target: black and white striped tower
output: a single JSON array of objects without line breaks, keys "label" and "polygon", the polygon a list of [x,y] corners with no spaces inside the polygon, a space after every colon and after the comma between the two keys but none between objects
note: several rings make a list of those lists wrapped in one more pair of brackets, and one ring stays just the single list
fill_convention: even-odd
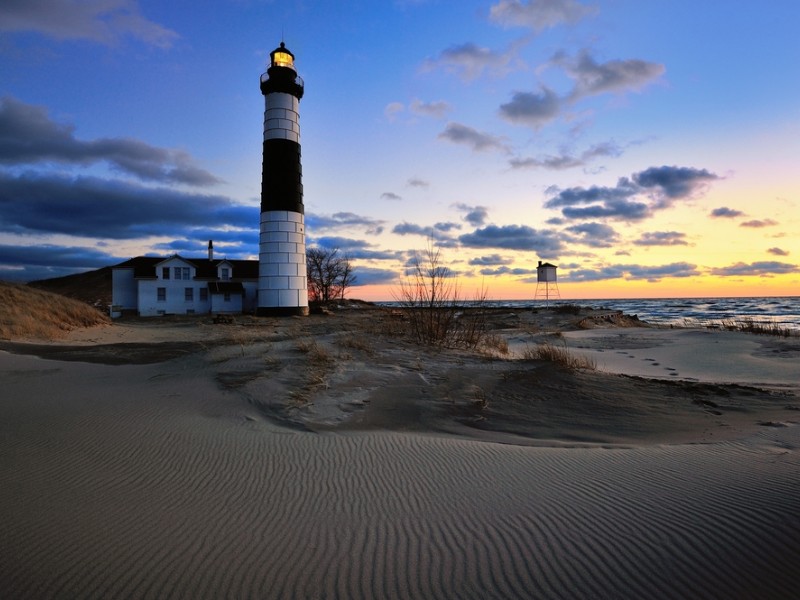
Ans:
[{"label": "black and white striped tower", "polygon": [[264,316],[308,315],[308,303],[301,154],[299,120],[299,102],[304,92],[304,84],[294,68],[294,56],[281,41],[280,47],[271,52],[269,69],[261,77],[260,86],[265,102],[260,230],[258,301],[257,315]]}]

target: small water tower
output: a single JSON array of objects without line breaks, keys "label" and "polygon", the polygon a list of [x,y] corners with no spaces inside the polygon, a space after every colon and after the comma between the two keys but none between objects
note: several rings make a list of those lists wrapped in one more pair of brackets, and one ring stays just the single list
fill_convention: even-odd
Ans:
[{"label": "small water tower", "polygon": [[544,263],[540,260],[537,267],[537,286],[535,296],[535,300],[544,299],[547,304],[550,299],[560,299],[560,295],[557,284],[557,266],[549,263]]}]

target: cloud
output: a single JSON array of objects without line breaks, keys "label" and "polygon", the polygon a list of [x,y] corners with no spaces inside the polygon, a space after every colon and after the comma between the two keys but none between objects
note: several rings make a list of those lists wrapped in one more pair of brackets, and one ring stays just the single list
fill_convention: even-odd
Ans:
[{"label": "cloud", "polygon": [[0,30],[11,32],[33,31],[58,40],[87,40],[108,45],[116,43],[124,37],[131,37],[158,48],[169,48],[179,37],[176,32],[150,20],[141,15],[139,4],[136,0],[10,0],[0,3]]},{"label": "cloud", "polygon": [[655,193],[661,197],[661,202],[667,202],[674,199],[688,198],[703,190],[708,183],[720,178],[705,169],[697,169],[685,167],[669,166],[651,167],[639,173],[633,175],[633,181],[642,188]]},{"label": "cloud", "polygon": [[441,119],[445,118],[447,114],[452,110],[452,106],[448,103],[444,101],[433,102],[427,103],[423,102],[418,99],[414,99],[410,106],[410,111],[417,115]]},{"label": "cloud", "polygon": [[426,59],[421,68],[423,72],[440,69],[458,76],[465,81],[471,81],[481,76],[484,72],[488,72],[499,75],[507,71],[511,62],[515,56],[517,51],[515,45],[504,52],[496,52],[488,48],[482,47],[470,42],[464,44],[452,46],[442,51],[438,57],[433,59]]},{"label": "cloud", "polygon": [[778,247],[774,247],[769,249],[768,248],[767,252],[773,255],[778,256],[788,256],[789,252],[782,249]]},{"label": "cloud", "polygon": [[468,264],[472,266],[492,266],[505,265],[512,264],[510,260],[504,258],[498,254],[491,254],[493,255],[483,256],[471,259]]},{"label": "cloud", "polygon": [[397,201],[402,200],[401,196],[395,193],[391,192],[385,192],[381,194],[381,199],[393,201]]},{"label": "cloud", "polygon": [[588,204],[598,202],[605,203],[626,200],[637,193],[638,189],[633,185],[629,179],[624,177],[619,179],[615,187],[597,186],[592,186],[588,188],[574,187],[561,190],[554,187],[548,188],[547,192],[557,194],[545,202],[545,208],[553,208],[568,207],[581,204]]},{"label": "cloud", "polygon": [[103,138],[87,141],[79,140],[74,137],[74,126],[53,122],[43,107],[26,104],[12,97],[5,97],[0,100],[0,164],[13,165],[48,163],[58,163],[84,166],[105,161],[117,170],[147,181],[184,184],[195,186],[206,186],[221,182],[218,178],[193,164],[191,157],[185,151],[158,148],[132,138]]},{"label": "cloud", "polygon": [[519,124],[533,127],[537,129],[557,118],[561,109],[561,101],[555,92],[542,85],[538,93],[526,92],[517,92],[513,94],[511,101],[500,106],[500,117],[514,124]]},{"label": "cloud", "polygon": [[372,249],[373,244],[368,241],[338,236],[323,236],[319,237],[307,236],[307,244],[309,247],[316,246],[328,249],[337,249],[351,260],[401,260],[402,256],[401,252],[377,250]]},{"label": "cloud", "polygon": [[0,172],[0,231],[15,233],[65,234],[76,236],[118,239],[140,239],[153,236],[181,237],[194,228],[224,229],[228,228],[257,229],[259,208],[240,204],[222,196],[204,195],[163,188],[152,188],[126,182],[87,177],[68,178],[63,176],[28,173],[16,176]]},{"label": "cloud", "polygon": [[608,265],[598,269],[578,269],[572,270],[563,278],[573,282],[585,282],[617,279],[638,280],[644,280],[654,283],[666,278],[684,278],[697,276],[701,274],[696,265],[684,262],[679,262],[656,266],[649,266],[626,264]]},{"label": "cloud", "polygon": [[434,224],[434,228],[438,230],[446,233],[455,230],[460,230],[462,226],[460,224],[451,222],[438,222]]},{"label": "cloud", "polygon": [[65,246],[49,244],[19,246],[15,245],[0,245],[0,279],[15,281],[29,281],[63,276],[77,272],[91,270],[126,260],[128,257],[117,257],[95,248],[76,246]]},{"label": "cloud", "polygon": [[429,182],[418,178],[409,178],[406,184],[408,187],[423,188],[429,188]]},{"label": "cloud", "polygon": [[711,269],[710,274],[725,277],[733,276],[737,277],[744,276],[758,276],[765,277],[774,275],[796,273],[800,272],[800,266],[776,261],[759,261],[748,264],[741,262],[725,267]]},{"label": "cloud", "polygon": [[452,237],[448,234],[452,227],[442,226],[441,222],[435,226],[424,226],[412,223],[403,222],[393,226],[392,233],[403,236],[410,235],[417,235],[425,237],[435,241],[439,245],[445,247],[451,247],[454,243]]},{"label": "cloud", "polygon": [[637,59],[615,60],[599,63],[592,58],[588,51],[582,50],[576,59],[571,59],[563,53],[558,53],[551,59],[552,63],[565,69],[566,73],[575,80],[575,87],[569,98],[574,101],[590,96],[606,93],[623,93],[631,91],[638,91],[657,79],[666,71],[664,65]]},{"label": "cloud", "polygon": [[186,257],[207,255],[207,240],[212,238],[214,245],[214,253],[216,258],[249,258],[258,254],[259,232],[255,230],[245,231],[238,230],[234,231],[214,231],[192,230],[193,238],[183,238],[164,243],[150,245],[152,251],[163,254],[179,254]]},{"label": "cloud", "polygon": [[592,146],[578,155],[570,155],[565,153],[555,156],[549,155],[545,155],[538,158],[513,158],[508,162],[513,169],[540,168],[555,170],[562,170],[575,167],[584,166],[596,158],[603,157],[619,157],[622,153],[622,148],[613,142],[605,142]]},{"label": "cloud", "polygon": [[372,285],[376,285],[392,283],[398,281],[398,271],[395,269],[382,269],[354,264],[354,273],[356,277],[353,287]]},{"label": "cloud", "polygon": [[503,138],[486,133],[480,132],[468,126],[453,122],[446,124],[445,130],[438,135],[438,138],[457,144],[466,145],[476,152],[493,150],[497,150],[507,152],[508,148]]},{"label": "cloud", "polygon": [[634,202],[626,200],[620,200],[610,199],[605,201],[602,205],[594,205],[581,208],[569,207],[562,208],[562,215],[567,218],[572,219],[585,219],[608,218],[630,221],[639,221],[651,216],[652,212],[647,204],[642,202]]},{"label": "cloud", "polygon": [[615,187],[594,186],[587,188],[575,187],[562,190],[552,187],[547,189],[548,193],[555,194],[545,202],[545,208],[561,208],[563,216],[570,219],[603,218],[637,221],[651,216],[654,211],[670,207],[676,200],[692,198],[705,189],[706,185],[719,177],[704,169],[670,166],[663,166],[650,168],[638,173],[633,174],[631,178],[623,177],[619,179]]},{"label": "cloud", "polygon": [[482,229],[478,229],[471,233],[461,235],[458,239],[462,245],[475,248],[497,248],[528,251],[534,251],[544,255],[552,256],[562,251],[562,241],[554,232],[546,230],[536,230],[526,225],[509,225],[503,226],[489,225]]},{"label": "cloud", "polygon": [[480,269],[479,274],[486,276],[496,276],[505,275],[522,276],[536,274],[537,270],[536,269],[512,268],[506,266],[502,266],[494,269],[488,268]]},{"label": "cloud", "polygon": [[756,220],[751,220],[740,223],[740,227],[753,228],[761,228],[774,226],[779,225],[777,221],[770,219],[762,219],[764,220],[754,219]]},{"label": "cloud", "polygon": [[207,247],[207,240],[213,240],[215,248],[215,253],[218,257],[239,258],[245,258],[258,255],[259,233],[257,228],[244,229],[240,228],[214,228],[210,226],[202,227],[187,228],[175,231],[172,242],[152,245],[153,251],[168,250],[172,253],[187,254],[203,253]]},{"label": "cloud", "polygon": [[582,4],[574,0],[534,0],[524,3],[519,0],[502,0],[490,8],[489,19],[496,23],[508,27],[525,27],[537,32],[563,24],[573,24],[598,11],[595,7]]},{"label": "cloud", "polygon": [[309,236],[307,240],[309,246],[318,246],[331,249],[336,248],[345,253],[350,250],[363,249],[372,245],[364,240],[359,240],[338,236],[331,236],[311,237]]},{"label": "cloud", "polygon": [[594,222],[590,222],[567,227],[566,231],[579,235],[578,243],[597,248],[608,248],[613,246],[618,240],[618,235],[614,229],[610,226],[605,224]]},{"label": "cloud", "polygon": [[306,227],[313,230],[334,230],[351,227],[364,227],[366,233],[372,235],[378,235],[383,232],[385,221],[368,217],[362,216],[349,212],[339,212],[332,215],[323,215],[312,213],[307,213],[305,219]]},{"label": "cloud", "polygon": [[686,234],[674,231],[665,231],[661,232],[644,232],[639,239],[634,241],[633,244],[641,246],[663,246],[688,245],[688,242],[685,240]]},{"label": "cloud", "polygon": [[387,119],[391,122],[395,121],[398,115],[404,111],[405,107],[402,103],[398,102],[392,102],[387,105],[384,109],[384,114]]},{"label": "cloud", "polygon": [[487,207],[481,206],[471,206],[463,203],[459,203],[453,206],[457,209],[466,213],[462,218],[463,220],[476,227],[478,227],[484,224],[488,218],[488,211]]},{"label": "cloud", "polygon": [[738,210],[733,209],[726,207],[718,207],[720,208],[713,209],[710,215],[713,218],[733,218],[738,217],[743,215],[744,213]]}]

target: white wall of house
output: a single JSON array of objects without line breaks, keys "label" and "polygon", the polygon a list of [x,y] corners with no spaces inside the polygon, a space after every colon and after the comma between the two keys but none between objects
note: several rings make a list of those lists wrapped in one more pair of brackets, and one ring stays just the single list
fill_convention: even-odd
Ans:
[{"label": "white wall of house", "polygon": [[200,301],[200,288],[207,288],[206,282],[199,282],[194,280],[196,270],[191,264],[179,257],[172,257],[157,264],[155,269],[156,279],[138,280],[138,308],[140,316],[154,316],[164,314],[191,314],[208,312],[210,305],[210,299]]},{"label": "white wall of house", "polygon": [[225,294],[219,293],[211,294],[211,313],[234,313],[238,314],[242,312],[243,303],[241,293],[229,293]]},{"label": "white wall of house", "polygon": [[135,310],[137,307],[137,282],[134,278],[134,268],[121,268],[119,269],[112,269],[112,305],[120,310]]}]

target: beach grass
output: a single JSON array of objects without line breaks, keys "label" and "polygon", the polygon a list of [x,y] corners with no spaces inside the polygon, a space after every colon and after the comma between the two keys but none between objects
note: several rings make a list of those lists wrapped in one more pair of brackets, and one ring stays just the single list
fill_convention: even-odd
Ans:
[{"label": "beach grass", "polygon": [[793,337],[798,336],[798,332],[773,321],[758,320],[750,317],[735,318],[723,319],[717,322],[706,324],[706,328],[720,329],[750,333],[761,335],[768,335],[782,337]]},{"label": "beach grass", "polygon": [[53,293],[23,285],[0,281],[0,339],[33,339],[52,340],[61,338],[73,329],[111,323],[109,317],[86,303]]},{"label": "beach grass", "polygon": [[561,346],[545,341],[537,344],[524,350],[522,356],[523,360],[539,360],[554,363],[571,371],[578,370],[595,370],[597,366],[595,361],[588,357],[571,353],[565,346]]}]

